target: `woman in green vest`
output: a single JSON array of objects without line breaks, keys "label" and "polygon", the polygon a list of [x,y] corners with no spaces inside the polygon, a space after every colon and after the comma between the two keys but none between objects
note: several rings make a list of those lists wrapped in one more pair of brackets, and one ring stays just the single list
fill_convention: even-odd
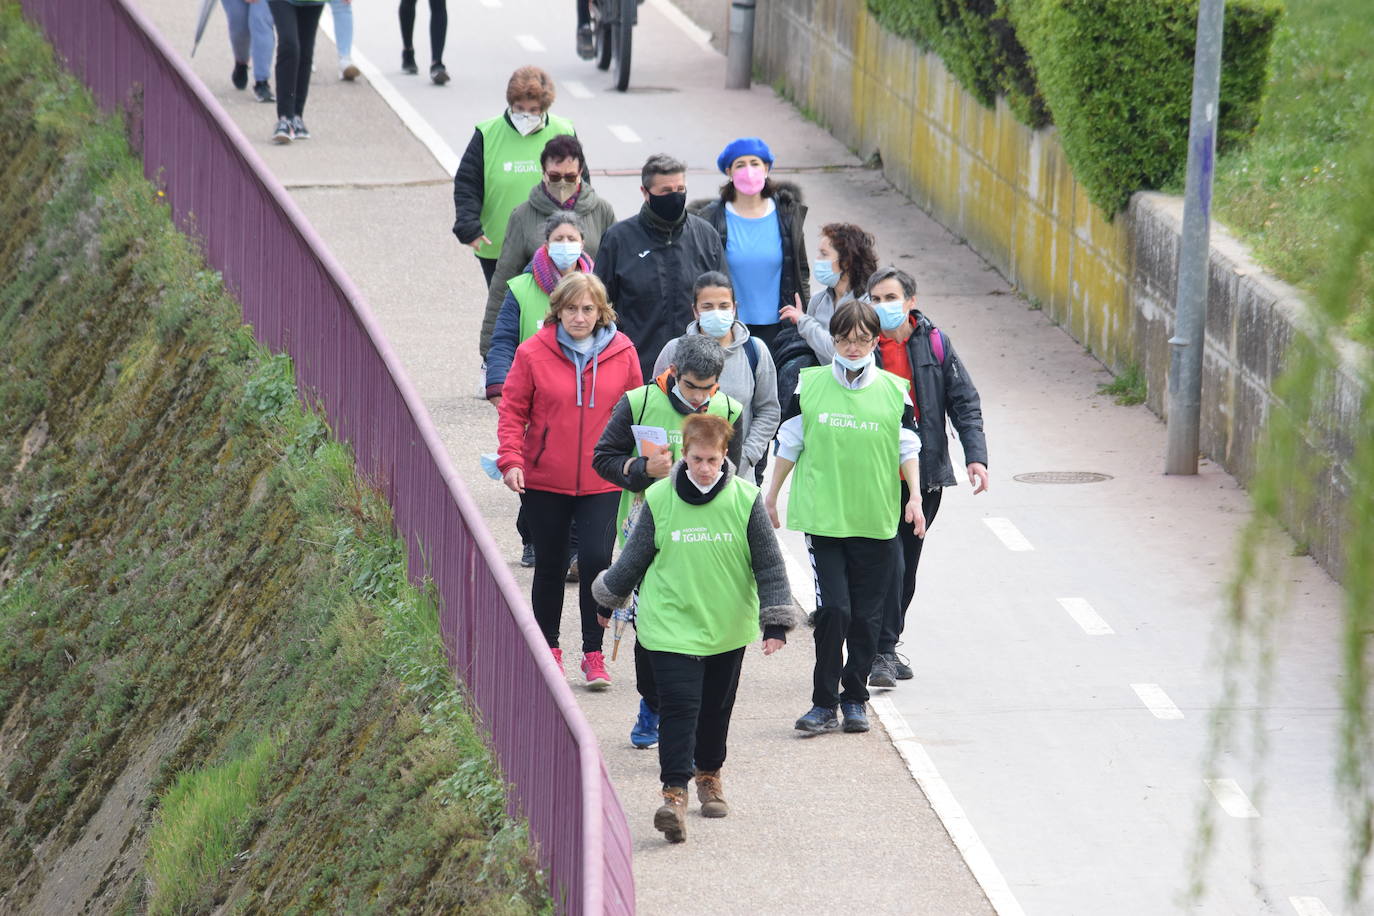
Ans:
[{"label": "woman in green vest", "polygon": [[547,141],[558,134],[576,134],[571,122],[547,113],[555,98],[554,84],[546,70],[526,65],[513,72],[506,89],[507,110],[500,115],[477,124],[454,178],[455,223],[452,230],[460,242],[474,249],[489,287],[494,273],[511,211],[527,199],[532,188],[541,180],[540,155]]},{"label": "woman in green vest", "polygon": [[882,328],[877,314],[869,303],[852,300],[837,308],[829,324],[836,351],[831,364],[803,369],[786,418],[779,429],[776,468],[765,503],[773,526],[778,528],[777,497],[795,466],[797,478],[789,497],[788,528],[804,532],[816,583],[815,647],[812,707],[794,726],[810,736],[841,727],[836,708],[841,707],[845,732],[867,732],[867,682],[874,659],[886,600],[903,563],[896,530],[901,515],[920,538],[926,529],[919,494],[899,506],[900,472],[909,480],[918,480],[920,443],[906,380],[876,368],[874,354]]},{"label": "woman in green vest", "polygon": [[487,360],[487,397],[494,407],[499,407],[502,389],[517,347],[535,333],[542,324],[549,308],[549,296],[563,276],[575,272],[592,273],[593,262],[583,249],[584,228],[581,218],[571,211],[560,211],[550,215],[544,222],[544,244],[536,250],[525,272],[511,279],[497,322]]},{"label": "woman in green vest", "polygon": [[[644,506],[618,559],[595,580],[592,593],[603,607],[626,608],[638,586],[637,643],[645,648],[658,684],[660,709],[659,752],[662,801],[653,823],[671,843],[686,839],[687,785],[694,780],[703,817],[723,817],[729,814],[719,773],[726,759],[726,743],[745,647],[762,633],[765,656],[783,647],[797,617],[780,550],[757,487],[737,477],[725,454],[734,431],[727,419],[710,414],[693,414],[682,423],[682,458],[667,477],[647,488]],[[610,616],[599,610],[603,627]]]}]

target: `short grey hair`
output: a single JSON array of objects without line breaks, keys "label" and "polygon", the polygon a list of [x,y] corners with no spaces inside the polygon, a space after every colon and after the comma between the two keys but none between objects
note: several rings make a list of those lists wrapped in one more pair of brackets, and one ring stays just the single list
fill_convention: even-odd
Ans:
[{"label": "short grey hair", "polygon": [[698,334],[682,336],[677,341],[672,362],[677,376],[691,374],[701,381],[712,379],[718,379],[724,368],[726,356],[724,349],[715,339]]},{"label": "short grey hair", "polygon": [[910,298],[917,295],[917,284],[914,278],[906,272],[892,265],[888,265],[875,270],[868,280],[866,288],[866,295],[870,297],[875,287],[886,280],[891,279],[896,279],[902,288],[904,298]]},{"label": "short grey hair", "polygon": [[559,210],[550,215],[544,223],[544,237],[546,242],[561,225],[570,225],[577,230],[580,236],[585,240],[586,232],[583,221],[575,212],[567,210]]},{"label": "short grey hair", "polygon": [[664,175],[672,175],[687,172],[687,167],[685,163],[665,153],[657,153],[650,156],[643,165],[641,173],[641,186],[647,190],[655,176]]}]

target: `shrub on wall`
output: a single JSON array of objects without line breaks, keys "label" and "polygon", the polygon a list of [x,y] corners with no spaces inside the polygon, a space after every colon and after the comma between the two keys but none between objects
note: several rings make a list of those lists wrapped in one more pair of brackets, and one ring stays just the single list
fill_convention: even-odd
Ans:
[{"label": "shrub on wall", "polygon": [[[1057,124],[1069,163],[1092,200],[1110,215],[1122,209],[1135,190],[1158,188],[1177,177],[1185,164],[1198,0],[867,0],[881,24],[939,55],[959,81],[984,104],[992,105],[997,94],[1004,95],[1016,117],[1033,127]],[[1218,146],[1220,150],[1249,136],[1258,120],[1274,32],[1282,9],[1280,0],[1229,0],[1226,10]]]}]

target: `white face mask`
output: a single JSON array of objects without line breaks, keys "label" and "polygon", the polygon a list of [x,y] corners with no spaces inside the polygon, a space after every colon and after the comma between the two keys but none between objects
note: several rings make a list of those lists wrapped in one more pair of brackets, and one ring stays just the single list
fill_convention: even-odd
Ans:
[{"label": "white face mask", "polygon": [[512,110],[509,115],[513,125],[522,136],[528,136],[541,126],[543,119],[542,114],[531,114]]},{"label": "white face mask", "polygon": [[852,360],[843,356],[837,352],[833,357],[834,361],[846,369],[853,371],[861,371],[866,368],[874,362],[874,353],[871,351],[861,358]]},{"label": "white face mask", "polygon": [[689,481],[703,494],[708,493],[719,481],[724,473],[724,467],[722,466],[713,477],[710,482],[704,485],[700,483],[687,471]]}]

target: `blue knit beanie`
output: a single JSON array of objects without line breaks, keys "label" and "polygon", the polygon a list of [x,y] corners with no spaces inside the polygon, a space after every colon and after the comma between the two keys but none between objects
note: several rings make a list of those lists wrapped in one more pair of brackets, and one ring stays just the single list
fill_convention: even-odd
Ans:
[{"label": "blue knit beanie", "polygon": [[766,162],[771,168],[774,158],[768,146],[762,139],[755,137],[745,137],[736,139],[726,146],[722,153],[718,156],[717,163],[718,168],[723,174],[727,174],[731,164],[741,156],[754,155]]}]

